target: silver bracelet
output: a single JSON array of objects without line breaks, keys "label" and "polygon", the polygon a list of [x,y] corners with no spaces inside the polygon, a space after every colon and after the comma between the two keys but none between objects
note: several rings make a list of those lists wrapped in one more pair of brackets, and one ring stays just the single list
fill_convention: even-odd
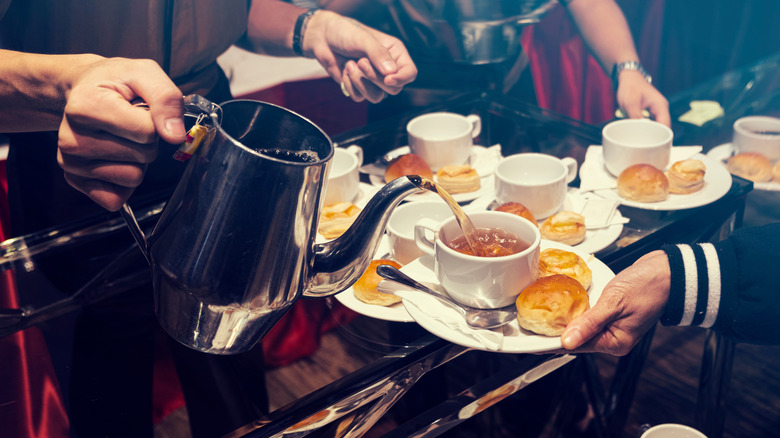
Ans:
[{"label": "silver bracelet", "polygon": [[309,18],[320,8],[311,8],[299,15],[296,20],[295,27],[294,25],[293,42],[292,47],[295,54],[302,57],[304,55],[302,47],[303,39],[303,35],[306,29]]},{"label": "silver bracelet", "polygon": [[645,79],[648,83],[652,83],[652,78],[643,67],[640,62],[636,61],[624,61],[615,64],[612,71],[612,79],[613,85],[616,89],[618,86],[618,79],[621,72],[625,70],[630,70],[637,71],[642,74]]}]

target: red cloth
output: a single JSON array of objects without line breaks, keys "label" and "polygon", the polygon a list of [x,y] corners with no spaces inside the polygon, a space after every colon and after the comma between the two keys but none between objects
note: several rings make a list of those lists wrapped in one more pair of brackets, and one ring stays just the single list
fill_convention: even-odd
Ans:
[{"label": "red cloth", "polygon": [[[32,437],[52,438],[69,436],[69,422],[61,395],[58,382],[52,366],[45,340],[39,330],[34,327],[0,338],[0,405],[0,422],[3,437],[25,438]],[[0,308],[19,308],[19,303],[13,271],[2,271],[0,275]],[[0,161],[0,240],[5,240],[10,223],[8,219],[7,185],[5,161]]]}]

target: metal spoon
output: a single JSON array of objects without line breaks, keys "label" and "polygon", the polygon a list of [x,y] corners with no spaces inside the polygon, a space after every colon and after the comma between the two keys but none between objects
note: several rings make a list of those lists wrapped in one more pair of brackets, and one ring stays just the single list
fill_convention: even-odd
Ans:
[{"label": "metal spoon", "polygon": [[461,313],[470,327],[477,329],[491,329],[503,326],[516,320],[516,311],[496,309],[478,309],[462,305],[454,301],[448,297],[418,282],[391,265],[379,265],[377,268],[377,274],[384,278],[413,288],[427,293],[449,304]]}]

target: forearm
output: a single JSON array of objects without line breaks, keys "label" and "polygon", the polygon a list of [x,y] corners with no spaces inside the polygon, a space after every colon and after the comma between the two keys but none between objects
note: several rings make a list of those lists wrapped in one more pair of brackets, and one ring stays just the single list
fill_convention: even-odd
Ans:
[{"label": "forearm", "polygon": [[278,0],[252,0],[247,27],[247,34],[244,46],[253,51],[275,56],[295,56],[292,47],[294,27],[297,17],[306,10]]},{"label": "forearm", "polygon": [[44,55],[0,50],[0,108],[4,109],[0,114],[0,132],[16,132],[54,130],[58,129],[69,91],[77,74],[83,67],[101,58],[95,55]]},{"label": "forearm", "polygon": [[614,65],[621,61],[640,61],[638,56],[630,29],[621,9],[613,0],[572,0],[566,4],[567,11],[576,25],[588,49],[595,57],[605,72],[610,74]]}]

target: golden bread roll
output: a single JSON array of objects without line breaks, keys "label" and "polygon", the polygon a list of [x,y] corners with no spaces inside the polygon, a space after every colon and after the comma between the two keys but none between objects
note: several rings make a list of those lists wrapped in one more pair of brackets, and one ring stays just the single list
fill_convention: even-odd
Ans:
[{"label": "golden bread roll", "polygon": [[384,293],[377,290],[377,286],[384,279],[376,273],[376,268],[380,265],[390,265],[401,269],[400,263],[387,259],[378,259],[370,262],[369,266],[364,273],[356,282],[353,286],[353,290],[355,297],[359,300],[368,304],[387,306],[400,302],[401,298],[395,295]]},{"label": "golden bread roll", "polygon": [[360,212],[360,208],[349,202],[341,202],[324,206],[320,218],[318,229],[318,233],[326,239],[334,239],[340,236],[350,227],[357,217]]},{"label": "golden bread roll", "polygon": [[743,153],[735,155],[729,158],[727,162],[727,169],[732,174],[756,182],[769,182],[772,178],[772,165],[769,159],[760,153]]},{"label": "golden bread roll", "polygon": [[523,328],[538,334],[549,336],[560,336],[568,324],[575,318],[590,308],[588,294],[579,282],[565,275],[555,275],[541,278],[527,287],[521,292],[516,301],[518,323]]},{"label": "golden bread roll", "polygon": [[773,177],[773,181],[778,182],[780,182],[780,160],[775,163],[775,164],[772,169]]},{"label": "golden bread roll", "polygon": [[539,277],[543,277],[561,274],[566,275],[578,281],[586,290],[589,289],[592,281],[592,272],[585,261],[580,256],[573,252],[559,249],[547,248],[540,253],[539,273]]},{"label": "golden bread roll", "polygon": [[445,166],[439,169],[436,174],[436,183],[450,194],[465,193],[476,191],[481,187],[480,177],[476,171],[468,165],[461,165],[457,166]]},{"label": "golden bread roll", "polygon": [[517,215],[526,219],[533,223],[535,226],[539,226],[535,218],[529,209],[520,203],[514,202],[507,202],[495,208],[494,211],[501,211],[511,213]]},{"label": "golden bread roll", "polygon": [[395,158],[387,166],[384,177],[386,182],[388,183],[402,176],[409,175],[418,175],[428,179],[433,179],[433,173],[429,166],[420,156],[409,153]]},{"label": "golden bread roll", "polygon": [[546,239],[555,241],[570,245],[575,245],[580,243],[585,239],[586,231],[585,220],[584,216],[572,211],[561,211],[546,219],[540,227],[541,237]]},{"label": "golden bread roll", "polygon": [[653,166],[648,164],[635,164],[627,168],[621,172],[617,180],[617,184],[618,194],[622,197],[629,200],[640,202],[659,202],[667,199],[669,192],[669,182],[665,174]]},{"label": "golden bread roll", "polygon": [[689,159],[676,162],[667,170],[665,174],[669,182],[669,189],[670,193],[681,194],[687,194],[695,192],[701,189],[704,185],[704,178],[706,171],[706,167],[702,161],[693,159]]}]

